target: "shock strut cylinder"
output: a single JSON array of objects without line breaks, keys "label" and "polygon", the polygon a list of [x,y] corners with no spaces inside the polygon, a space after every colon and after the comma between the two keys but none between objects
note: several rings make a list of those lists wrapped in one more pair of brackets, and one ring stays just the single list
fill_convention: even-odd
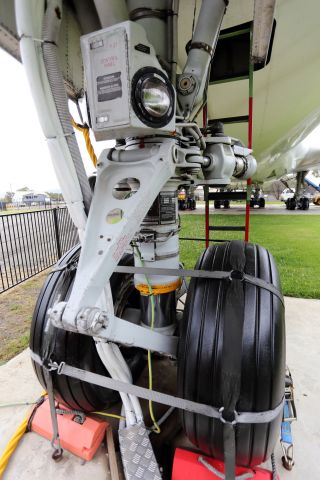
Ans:
[{"label": "shock strut cylinder", "polygon": [[[137,246],[134,257],[136,266],[141,266],[159,268],[179,268],[178,210],[177,199],[177,185],[175,181],[169,181],[157,197],[142,223],[140,231],[137,237]],[[150,296],[152,291],[155,305],[155,316],[153,328],[164,333],[172,334],[175,328],[176,294],[176,290],[181,286],[180,277],[136,274],[134,279],[136,287],[141,295],[141,323],[147,327],[152,327],[152,316]]]}]

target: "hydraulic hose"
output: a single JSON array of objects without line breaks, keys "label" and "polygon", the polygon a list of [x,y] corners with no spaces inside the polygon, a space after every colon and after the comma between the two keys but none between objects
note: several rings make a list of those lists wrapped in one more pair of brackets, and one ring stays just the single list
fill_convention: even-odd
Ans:
[{"label": "hydraulic hose", "polygon": [[[121,371],[123,379],[127,379],[125,381],[132,383],[132,375],[130,370],[118,346],[118,345],[111,343],[111,347],[116,358],[119,363],[118,364],[119,368],[121,368]],[[137,422],[139,422],[143,420],[143,415],[139,400],[136,396],[132,395],[130,395],[130,399],[134,409],[137,420]]]},{"label": "hydraulic hose", "polygon": [[[108,370],[111,377],[119,380],[119,378],[116,370],[114,367],[115,363],[113,354],[110,355],[110,346],[106,343],[96,342],[96,347],[100,357],[107,370]],[[123,393],[119,392],[123,405],[125,413],[126,421],[127,425],[130,426],[136,424],[136,417],[134,413],[133,407],[131,403],[128,395]]]},{"label": "hydraulic hose", "polygon": [[59,36],[62,14],[62,1],[49,2],[44,16],[43,29],[43,56],[47,74],[53,98],[65,137],[68,145],[78,178],[86,212],[88,214],[92,197],[92,194],[79,149],[72,125],[72,121],[68,107],[68,101],[58,57],[58,46]]},{"label": "hydraulic hose", "polygon": [[17,29],[20,39],[20,52],[25,71],[42,130],[46,139],[57,178],[72,219],[79,231],[80,238],[85,230],[87,217],[85,210],[82,193],[72,157],[61,124],[54,101],[44,62],[42,46],[43,42],[42,37],[43,20],[45,8],[45,0],[15,0],[15,8]]}]

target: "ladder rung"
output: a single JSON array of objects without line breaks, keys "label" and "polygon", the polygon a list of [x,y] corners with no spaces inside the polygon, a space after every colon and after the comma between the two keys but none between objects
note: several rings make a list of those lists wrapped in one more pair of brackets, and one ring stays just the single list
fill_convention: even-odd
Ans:
[{"label": "ladder rung", "polygon": [[214,231],[245,231],[245,226],[209,226],[209,230]]},{"label": "ladder rung", "polygon": [[208,200],[245,200],[247,196],[247,192],[243,191],[245,192],[209,192],[208,195]]},{"label": "ladder rung", "polygon": [[[179,240],[196,241],[205,242],[206,240],[206,238],[202,238],[184,237],[179,237]],[[210,237],[209,242],[228,242],[231,240],[227,239],[211,239]]]},{"label": "ladder rung", "polygon": [[210,125],[218,121],[223,123],[224,124],[244,123],[245,123],[249,121],[249,117],[248,115],[244,115],[242,116],[238,116],[228,117],[213,119],[209,120],[208,124]]}]

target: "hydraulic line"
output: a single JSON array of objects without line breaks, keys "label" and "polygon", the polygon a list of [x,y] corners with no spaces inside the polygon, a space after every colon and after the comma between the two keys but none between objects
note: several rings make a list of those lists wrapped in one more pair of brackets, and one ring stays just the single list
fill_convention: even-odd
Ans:
[{"label": "hydraulic line", "polygon": [[[67,141],[67,137],[64,133],[53,97],[44,62],[42,46],[42,29],[45,6],[44,0],[15,0],[15,8],[17,29],[20,40],[20,51],[28,81],[42,129],[47,142],[55,171],[65,200],[72,219],[79,231],[81,238],[85,228],[87,218],[79,181],[75,167]],[[74,132],[70,134],[74,137]]]},{"label": "hydraulic line", "polygon": [[88,214],[92,197],[92,194],[79,149],[73,130],[71,123],[71,119],[68,107],[68,101],[58,57],[58,43],[62,12],[62,1],[49,2],[44,16],[43,27],[43,56],[49,83],[63,132],[65,136],[78,178],[86,212]]},{"label": "hydraulic line", "polygon": [[[132,384],[132,376],[128,366],[125,361],[117,344],[110,343],[111,348],[113,353],[116,360],[115,365],[118,375],[119,380],[126,381]],[[137,422],[141,422],[143,420],[143,416],[141,407],[139,401],[137,397],[133,395],[129,395],[130,400],[134,410],[136,416]]]},{"label": "hydraulic line", "polygon": [[[109,372],[112,378],[119,379],[117,369],[116,371],[115,365],[118,363],[109,344],[100,342],[96,342],[96,347],[100,357],[105,366]],[[127,425],[131,425],[131,426],[136,424],[136,418],[132,404],[128,395],[123,393],[119,392],[122,402],[124,406]],[[126,378],[125,381],[129,381]]]}]

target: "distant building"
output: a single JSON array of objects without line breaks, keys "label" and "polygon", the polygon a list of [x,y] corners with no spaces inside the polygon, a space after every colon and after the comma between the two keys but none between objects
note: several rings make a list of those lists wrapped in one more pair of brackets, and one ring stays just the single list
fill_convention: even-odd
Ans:
[{"label": "distant building", "polygon": [[17,206],[26,206],[41,205],[50,204],[51,200],[47,193],[42,192],[28,191],[16,191],[13,197],[12,203]]}]

